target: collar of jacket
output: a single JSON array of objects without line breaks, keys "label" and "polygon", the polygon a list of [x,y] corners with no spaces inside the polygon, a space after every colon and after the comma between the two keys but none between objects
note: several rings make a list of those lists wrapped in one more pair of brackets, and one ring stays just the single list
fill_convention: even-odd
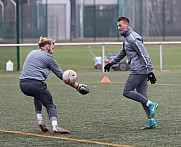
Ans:
[{"label": "collar of jacket", "polygon": [[129,27],[122,32],[120,32],[120,35],[126,37],[130,35],[132,33],[133,29],[130,27]]}]

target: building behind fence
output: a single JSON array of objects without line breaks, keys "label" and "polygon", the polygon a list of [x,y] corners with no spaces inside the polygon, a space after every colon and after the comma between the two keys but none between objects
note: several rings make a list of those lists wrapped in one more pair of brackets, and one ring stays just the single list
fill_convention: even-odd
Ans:
[{"label": "building behind fence", "polygon": [[54,38],[57,40],[61,40],[62,39],[71,41],[75,39],[93,39],[90,41],[95,41],[99,38],[113,38],[112,41],[116,41],[120,38],[117,29],[117,25],[116,25],[118,16],[126,16],[130,18],[131,26],[140,34],[145,37],[161,37],[163,41],[167,36],[181,36],[181,16],[180,18],[181,10],[181,0],[19,0],[18,11],[19,9],[19,22],[17,23],[17,13],[16,9],[18,0],[0,0],[0,41],[2,42],[8,40],[12,42],[16,42],[17,38],[17,27],[19,27],[19,36],[20,42],[27,42],[24,40],[31,39],[36,39],[42,36],[46,36]]}]

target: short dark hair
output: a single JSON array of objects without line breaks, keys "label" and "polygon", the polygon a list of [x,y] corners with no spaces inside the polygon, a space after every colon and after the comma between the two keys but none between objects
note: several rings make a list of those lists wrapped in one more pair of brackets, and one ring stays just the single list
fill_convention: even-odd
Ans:
[{"label": "short dark hair", "polygon": [[118,22],[121,21],[123,21],[129,23],[129,19],[127,17],[121,16],[119,17],[118,18]]}]

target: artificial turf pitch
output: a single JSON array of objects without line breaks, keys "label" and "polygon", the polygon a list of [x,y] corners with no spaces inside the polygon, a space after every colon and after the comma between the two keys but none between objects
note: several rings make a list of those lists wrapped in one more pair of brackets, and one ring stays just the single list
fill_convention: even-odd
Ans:
[{"label": "artificial turf pitch", "polygon": [[[89,94],[85,96],[80,95],[78,92],[58,79],[55,75],[51,74],[47,80],[48,87],[52,94],[57,108],[59,122],[62,127],[73,132],[69,135],[54,134],[51,130],[51,126],[46,114],[46,110],[43,108],[43,115],[46,123],[50,130],[48,133],[42,133],[38,127],[36,121],[36,117],[33,105],[33,98],[25,96],[19,89],[19,79],[20,72],[7,73],[5,72],[0,74],[0,146],[5,147],[10,146],[15,147],[40,146],[44,147],[48,146],[77,147],[83,146],[87,147],[106,146],[129,146],[152,147],[181,146],[181,102],[180,98],[181,90],[181,72],[175,71],[160,72],[156,71],[156,75],[158,80],[157,84],[153,85],[149,84],[148,91],[148,95],[151,100],[155,101],[159,104],[159,108],[156,113],[155,118],[157,121],[158,127],[155,129],[143,131],[139,131],[140,127],[144,126],[147,120],[146,115],[140,104],[122,96],[122,91],[124,87],[124,83],[129,73],[130,72],[121,72],[111,71],[111,73],[102,73],[101,70],[94,70],[90,71],[78,71],[78,82],[87,84],[90,90]],[[99,82],[104,76],[108,76],[111,81],[109,84]]]}]

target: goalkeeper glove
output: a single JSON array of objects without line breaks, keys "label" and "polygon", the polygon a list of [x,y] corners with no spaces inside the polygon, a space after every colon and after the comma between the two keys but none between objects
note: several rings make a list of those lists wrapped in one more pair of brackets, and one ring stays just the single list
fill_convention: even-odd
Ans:
[{"label": "goalkeeper glove", "polygon": [[76,82],[74,84],[70,84],[70,86],[76,89],[80,94],[84,95],[88,94],[90,90],[88,89],[87,85],[83,84],[80,84]]},{"label": "goalkeeper glove", "polygon": [[151,84],[155,84],[157,80],[153,72],[149,72],[151,73],[148,73],[148,82],[149,80]]},{"label": "goalkeeper glove", "polygon": [[83,84],[79,84],[77,88],[76,89],[80,94],[85,95],[89,93],[89,88],[88,90],[87,85]]}]

